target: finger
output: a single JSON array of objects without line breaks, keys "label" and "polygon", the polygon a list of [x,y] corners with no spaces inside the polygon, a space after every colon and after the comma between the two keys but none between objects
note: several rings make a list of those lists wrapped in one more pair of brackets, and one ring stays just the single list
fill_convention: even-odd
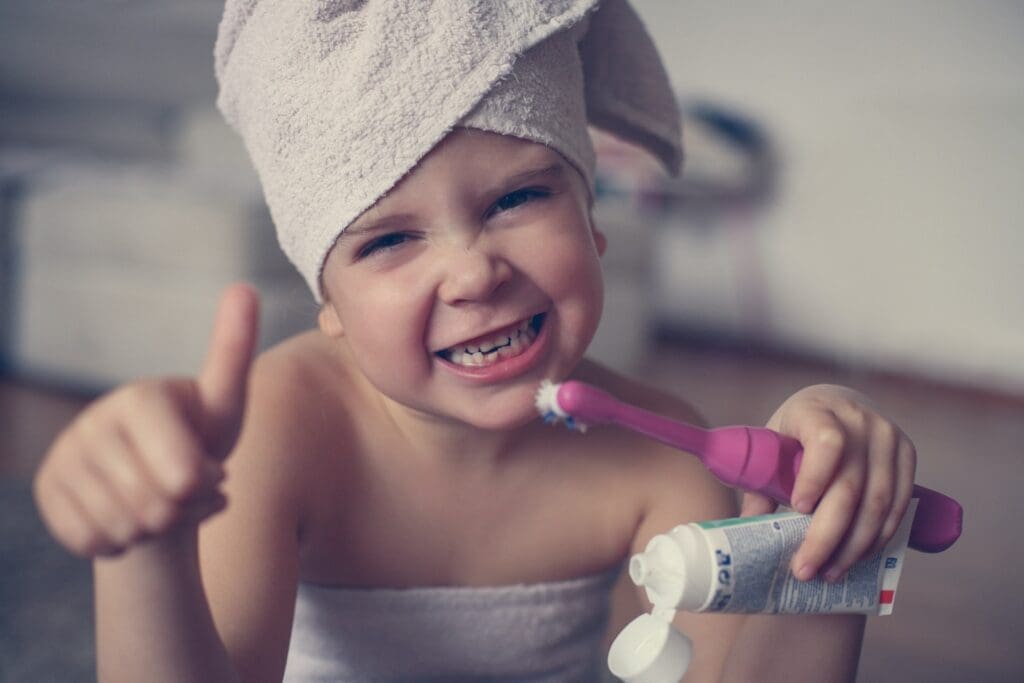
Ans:
[{"label": "finger", "polygon": [[796,436],[801,442],[804,449],[799,471],[795,480],[791,499],[793,508],[802,513],[812,512],[833,480],[843,460],[843,455],[846,450],[856,446],[839,420],[831,411],[821,410],[810,414],[803,420]]},{"label": "finger", "polygon": [[216,486],[224,477],[223,466],[217,461],[207,456],[203,445],[171,398],[158,391],[141,398],[146,404],[137,410],[135,419],[126,429],[125,436],[153,481],[157,484],[164,496],[174,501],[181,501]]},{"label": "finger", "polygon": [[85,552],[90,555],[100,555],[115,552],[127,546],[137,534],[138,530],[132,515],[109,485],[92,465],[88,456],[77,459],[76,466],[68,470],[69,476],[60,482],[67,498],[79,508],[80,517],[92,533],[83,542]]},{"label": "finger", "polygon": [[174,504],[149,474],[142,458],[135,451],[134,446],[122,431],[118,430],[116,436],[107,442],[103,456],[92,458],[93,468],[101,470],[102,477],[116,490],[119,497],[133,514],[138,527],[150,533],[158,533],[167,529],[174,515]]},{"label": "finger", "polygon": [[747,492],[743,495],[741,507],[740,516],[745,517],[774,513],[778,506],[776,502],[771,498],[757,493]]},{"label": "finger", "polygon": [[85,516],[80,507],[69,495],[65,486],[49,473],[41,473],[36,483],[35,492],[37,503],[44,522],[54,537],[73,554],[83,557],[91,557],[95,535],[91,527],[91,520]]},{"label": "finger", "polygon": [[892,538],[906,513],[912,496],[914,479],[916,471],[916,450],[912,442],[904,435],[900,441],[895,462],[894,493],[892,506],[889,514],[882,526],[881,535],[873,549],[876,552],[880,551]]},{"label": "finger", "polygon": [[868,462],[867,481],[852,523],[844,538],[823,570],[825,580],[836,581],[857,561],[863,558],[879,539],[883,525],[892,508],[895,488],[898,435],[891,424],[886,423],[872,431],[871,446],[867,454]]},{"label": "finger", "polygon": [[[216,441],[219,448],[225,448],[224,442],[233,442],[243,413],[248,375],[257,343],[259,324],[259,301],[257,292],[247,285],[237,284],[228,288],[222,295],[214,321],[212,335],[204,365],[198,379],[199,398],[206,418],[203,423],[204,436]],[[214,455],[227,455],[226,451]]]},{"label": "finger", "polygon": [[791,561],[791,569],[798,579],[805,580],[813,577],[835,551],[850,525],[857,510],[863,487],[864,474],[862,468],[848,467],[835,481],[822,498],[811,520],[806,537]]}]

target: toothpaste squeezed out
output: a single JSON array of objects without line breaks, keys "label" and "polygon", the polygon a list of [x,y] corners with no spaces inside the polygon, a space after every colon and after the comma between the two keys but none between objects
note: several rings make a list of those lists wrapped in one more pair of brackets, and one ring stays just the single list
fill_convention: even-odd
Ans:
[{"label": "toothpaste squeezed out", "polygon": [[629,574],[635,584],[643,586],[655,609],[631,622],[614,641],[607,657],[611,672],[625,681],[678,681],[687,669],[693,645],[670,624],[677,611],[779,614],[891,614],[918,500],[913,499],[894,537],[880,552],[853,565],[841,580],[831,584],[820,578],[800,582],[790,573],[789,562],[805,536],[811,516],[793,512],[686,524],[651,539],[645,550],[630,559]]}]

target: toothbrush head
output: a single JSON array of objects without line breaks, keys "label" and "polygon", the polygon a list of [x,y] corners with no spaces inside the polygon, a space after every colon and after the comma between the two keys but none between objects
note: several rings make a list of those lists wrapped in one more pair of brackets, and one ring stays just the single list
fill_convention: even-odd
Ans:
[{"label": "toothbrush head", "polygon": [[562,408],[558,401],[558,392],[562,385],[548,380],[544,380],[537,391],[535,398],[535,404],[544,421],[549,424],[564,423],[569,430],[585,433],[587,425],[576,420]]}]

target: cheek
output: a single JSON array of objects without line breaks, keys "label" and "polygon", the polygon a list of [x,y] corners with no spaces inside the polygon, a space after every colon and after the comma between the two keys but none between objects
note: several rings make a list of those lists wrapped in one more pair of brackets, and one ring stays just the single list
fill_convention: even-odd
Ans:
[{"label": "cheek", "polygon": [[411,395],[415,397],[428,374],[430,358],[423,343],[422,327],[414,322],[416,318],[415,311],[409,310],[409,304],[372,306],[368,302],[351,311],[351,320],[359,320],[350,324],[343,341],[347,346],[354,364],[370,384],[383,394],[407,404]]},{"label": "cheek", "polygon": [[408,345],[414,342],[419,344],[422,337],[419,309],[409,297],[382,296],[372,296],[368,291],[365,297],[351,306],[344,308],[343,318],[351,344],[362,353],[373,354],[375,349],[391,352],[403,348],[405,353],[409,353]]},{"label": "cheek", "polygon": [[532,259],[536,280],[557,305],[563,318],[575,327],[579,334],[592,335],[599,320],[603,304],[603,281],[600,260],[592,242],[577,235],[550,242],[545,249],[536,251]]},{"label": "cheek", "polygon": [[579,266],[571,283],[573,299],[577,304],[576,312],[579,317],[580,334],[585,336],[587,345],[595,333],[602,315],[604,294],[603,279],[599,261],[595,258]]},{"label": "cheek", "polygon": [[541,247],[534,250],[533,260],[537,265],[536,271],[539,277],[544,277],[553,290],[585,296],[600,295],[601,285],[601,268],[599,255],[585,225],[578,224],[572,229],[565,230],[553,239],[539,242]]},{"label": "cheek", "polygon": [[384,279],[375,284],[369,282],[353,283],[352,289],[341,295],[337,306],[347,342],[354,355],[356,361],[368,376],[385,373],[393,366],[420,363],[425,355],[424,330],[431,308],[428,301],[415,295],[416,289]]},{"label": "cheek", "polygon": [[344,328],[354,345],[368,343],[376,339],[396,339],[406,333],[416,320],[417,301],[412,295],[417,291],[413,286],[416,280],[404,271],[396,273],[377,272],[367,267],[348,267],[337,265],[329,259],[324,272],[324,282]]}]

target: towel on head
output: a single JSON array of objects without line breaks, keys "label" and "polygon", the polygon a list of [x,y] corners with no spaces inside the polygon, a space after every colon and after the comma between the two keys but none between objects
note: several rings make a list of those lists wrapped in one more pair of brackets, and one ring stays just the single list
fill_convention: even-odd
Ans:
[{"label": "towel on head", "polygon": [[460,125],[511,135],[548,145],[566,157],[592,184],[594,153],[586,128],[588,122],[653,152],[672,174],[678,172],[682,157],[679,113],[659,55],[639,18],[625,0],[338,0],[282,2],[227,0],[217,39],[214,62],[220,89],[218,105],[228,122],[241,134],[261,181],[282,247],[320,301],[320,271],[339,233],[404,177],[449,131]]}]

